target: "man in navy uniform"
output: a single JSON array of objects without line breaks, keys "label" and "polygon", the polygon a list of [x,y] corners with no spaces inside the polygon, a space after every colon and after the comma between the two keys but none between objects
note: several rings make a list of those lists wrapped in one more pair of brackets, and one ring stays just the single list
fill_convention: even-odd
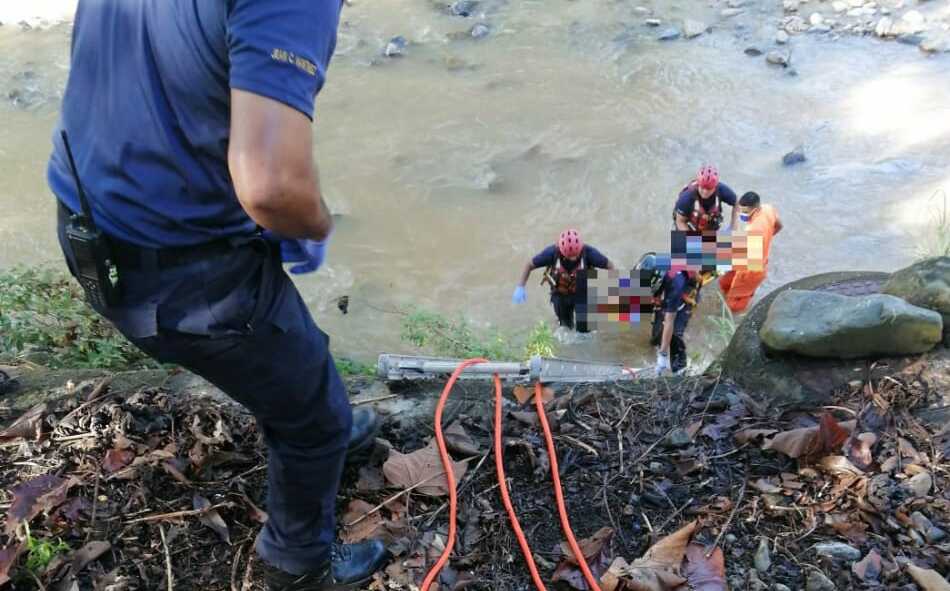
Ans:
[{"label": "man in navy uniform", "polygon": [[[378,540],[343,546],[335,541],[335,500],[347,451],[370,445],[379,422],[373,412],[353,412],[328,349],[328,338],[315,323],[281,263],[293,262],[292,273],[316,272],[323,261],[333,222],[322,197],[313,155],[314,104],[335,47],[341,0],[312,0],[195,2],[190,0],[79,0],[72,38],[71,68],[48,170],[48,182],[59,201],[58,233],[71,273],[86,278],[91,253],[74,231],[87,208],[110,253],[107,259],[117,275],[115,298],[89,299],[130,340],[159,361],[179,364],[209,380],[254,413],[269,450],[267,511],[270,517],[255,544],[270,589],[303,590],[334,589],[365,582],[385,562],[385,550]],[[88,208],[83,207],[62,136],[66,130],[80,180],[88,193]]]}]

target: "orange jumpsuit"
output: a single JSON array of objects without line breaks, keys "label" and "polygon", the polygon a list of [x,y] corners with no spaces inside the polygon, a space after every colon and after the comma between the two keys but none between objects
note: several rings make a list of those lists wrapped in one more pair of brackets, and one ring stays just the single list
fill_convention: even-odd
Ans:
[{"label": "orange jumpsuit", "polygon": [[739,313],[745,310],[751,301],[758,286],[763,282],[767,275],[767,267],[771,242],[779,222],[778,214],[773,206],[763,204],[753,215],[746,229],[750,244],[750,258],[758,247],[753,248],[752,244],[756,237],[761,237],[761,270],[752,270],[745,268],[731,270],[721,277],[719,285],[725,297],[726,304],[733,313]]}]

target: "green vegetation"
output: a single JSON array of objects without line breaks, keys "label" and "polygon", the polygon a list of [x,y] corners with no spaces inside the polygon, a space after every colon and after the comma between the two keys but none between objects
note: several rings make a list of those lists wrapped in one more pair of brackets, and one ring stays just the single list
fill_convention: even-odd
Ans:
[{"label": "green vegetation", "polygon": [[[522,361],[534,355],[552,356],[556,354],[554,335],[547,323],[540,321],[525,338],[518,338],[495,329],[479,329],[475,327],[464,318],[449,318],[432,311],[417,308],[405,314],[402,325],[402,338],[416,346],[427,350],[436,355],[460,358],[469,358],[478,357],[499,361]],[[520,347],[517,342],[525,342]]]},{"label": "green vegetation", "polygon": [[373,365],[364,363],[344,357],[338,357],[334,355],[334,361],[338,371],[343,377],[363,376],[367,376],[371,377],[375,375],[376,369]]},{"label": "green vegetation", "polygon": [[738,327],[733,314],[726,304],[724,297],[720,290],[715,290],[721,302],[721,310],[719,316],[711,316],[707,317],[707,322],[712,326],[711,335],[711,341],[719,346],[719,350],[724,350],[729,344]]},{"label": "green vegetation", "polygon": [[943,256],[950,256],[950,213],[947,202],[946,194],[943,194],[943,206],[935,211],[931,227],[922,236],[917,246],[916,257],[922,260],[927,258]]},{"label": "green vegetation", "polygon": [[118,369],[156,365],[86,304],[81,290],[73,279],[64,273],[48,268],[14,267],[0,271],[0,359],[11,361],[39,353],[42,357],[44,365],[55,368],[95,368]]},{"label": "green vegetation", "polygon": [[68,552],[71,548],[59,539],[54,542],[33,538],[29,530],[29,526],[27,524],[26,529],[27,555],[25,565],[26,569],[35,576],[39,576],[56,556]]}]

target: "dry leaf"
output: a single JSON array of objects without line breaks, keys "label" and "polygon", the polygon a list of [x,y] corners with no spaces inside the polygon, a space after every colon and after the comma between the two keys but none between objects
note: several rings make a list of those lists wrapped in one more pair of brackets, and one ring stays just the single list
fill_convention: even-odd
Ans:
[{"label": "dry leaf", "polygon": [[820,460],[820,467],[831,474],[841,474],[862,475],[865,473],[855,466],[844,456],[826,456]]},{"label": "dry leaf", "polygon": [[699,420],[686,427],[686,432],[691,440],[695,438],[695,436],[703,425],[703,421]]},{"label": "dry leaf", "polygon": [[722,550],[717,546],[707,559],[705,547],[696,543],[688,545],[686,552],[685,575],[691,591],[727,591],[728,587],[726,583],[724,557]]},{"label": "dry leaf", "polygon": [[916,449],[910,441],[902,437],[898,437],[898,448],[901,456],[911,460],[911,462],[920,463],[926,461]]},{"label": "dry leaf", "polygon": [[[578,541],[578,545],[595,579],[599,579],[604,573],[608,572],[611,563],[607,555],[609,548],[609,542],[614,532],[613,528],[603,527],[590,537]],[[581,591],[587,591],[589,587],[583,574],[579,567],[577,558],[566,541],[562,541],[560,545],[561,551],[566,557],[557,567],[552,577],[553,582],[563,581],[572,587]]]},{"label": "dry leaf", "polygon": [[682,527],[678,530],[662,539],[648,549],[642,558],[634,563],[645,561],[664,567],[678,574],[688,544],[697,525],[696,520]]},{"label": "dry leaf", "polygon": [[13,545],[0,549],[0,586],[2,586],[10,580],[9,576],[9,572],[16,562],[21,553],[26,549],[26,542],[18,542]]},{"label": "dry leaf", "polygon": [[923,591],[950,591],[950,584],[937,572],[931,569],[924,569],[912,564],[907,564],[907,570],[916,583],[921,587]]},{"label": "dry leaf", "polygon": [[64,478],[51,474],[45,474],[17,485],[10,491],[14,499],[8,511],[6,527],[6,535],[12,535],[22,523],[28,522],[41,512],[47,512],[64,502],[69,489],[80,482],[74,478]]},{"label": "dry leaf", "polygon": [[[831,416],[826,414],[822,418],[822,423],[818,426],[795,429],[779,433],[763,444],[762,448],[778,451],[793,458],[820,453],[833,450],[825,447],[828,444],[832,444],[842,437],[842,430],[846,438],[848,432],[856,427],[856,421],[849,421],[839,424]],[[820,425],[824,425],[824,431]]]},{"label": "dry leaf", "polygon": [[230,545],[231,543],[227,525],[216,510],[208,510],[212,505],[208,499],[200,495],[195,494],[193,498],[193,505],[195,510],[207,510],[198,516],[201,523],[213,530],[223,541]]},{"label": "dry leaf", "polygon": [[443,433],[447,449],[452,452],[462,455],[469,456],[477,455],[481,453],[479,447],[468,434],[460,422],[455,421],[445,429]]},{"label": "dry leaf", "polygon": [[524,405],[530,400],[533,395],[533,390],[521,385],[516,385],[513,389],[513,394],[515,398],[520,405]]},{"label": "dry leaf", "polygon": [[862,560],[853,564],[852,569],[853,573],[862,581],[878,581],[882,570],[881,557],[877,551],[872,549]]},{"label": "dry leaf", "polygon": [[852,436],[845,448],[846,454],[850,461],[856,466],[862,470],[867,470],[873,462],[872,449],[873,445],[877,442],[877,436],[873,433],[868,432],[856,436]]},{"label": "dry leaf", "polygon": [[[388,482],[392,485],[399,488],[407,488],[419,485],[415,490],[423,494],[434,496],[443,496],[448,494],[448,483],[435,441],[431,440],[427,447],[415,451],[409,454],[403,454],[395,450],[391,450],[389,459],[383,464],[383,472]],[[468,465],[464,462],[453,462],[452,467],[453,473],[456,483],[464,476]]]},{"label": "dry leaf", "polygon": [[102,465],[103,469],[110,474],[122,469],[129,465],[133,460],[135,456],[134,452],[128,449],[118,449],[114,448],[107,451],[103,460]]},{"label": "dry leaf", "polygon": [[44,420],[47,409],[47,403],[40,403],[27,411],[9,426],[0,432],[0,441],[4,441],[22,438],[29,440],[39,440],[42,435]]},{"label": "dry leaf", "polygon": [[[352,499],[349,504],[341,520],[345,527],[340,537],[344,543],[357,543],[372,538],[382,538],[387,537],[391,538],[386,530],[384,517],[378,511],[372,514],[366,515],[375,508],[367,502],[357,499]],[[351,526],[346,524],[354,522],[362,517],[360,521]]]},{"label": "dry leaf", "polygon": [[607,572],[602,575],[599,582],[600,582],[601,591],[614,591],[620,586],[621,578],[625,573],[628,566],[626,560],[621,557],[617,557],[611,564]]},{"label": "dry leaf", "polygon": [[830,453],[839,451],[850,435],[850,430],[843,428],[828,412],[821,416],[819,427],[819,442],[820,448],[811,453]]}]

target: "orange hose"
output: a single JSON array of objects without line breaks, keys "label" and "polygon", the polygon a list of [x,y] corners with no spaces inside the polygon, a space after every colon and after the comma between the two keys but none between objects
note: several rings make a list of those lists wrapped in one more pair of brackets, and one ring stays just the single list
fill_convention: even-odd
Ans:
[{"label": "orange hose", "polygon": [[588,584],[593,591],[601,591],[598,583],[591,572],[570,526],[560,482],[556,451],[550,429],[542,403],[542,389],[539,381],[535,385],[535,405],[543,430],[549,457],[552,477],[561,525],[570,547]]},{"label": "orange hose", "polygon": [[494,440],[495,460],[500,492],[504,506],[508,514],[512,527],[522,551],[533,581],[538,591],[547,591],[540,577],[531,551],[516,515],[510,499],[503,461],[502,436],[502,391],[500,379],[496,373],[495,378],[495,393]]},{"label": "orange hose", "polygon": [[422,591],[430,591],[430,586],[447,561],[454,545],[456,534],[456,525],[457,503],[456,485],[451,461],[444,440],[442,429],[442,414],[446,400],[459,376],[466,367],[488,361],[481,358],[475,358],[462,361],[451,375],[442,392],[435,409],[435,433],[440,456],[445,471],[449,496],[449,527],[447,540],[443,551],[438,561],[425,578],[421,587]]},{"label": "orange hose", "polygon": [[[431,586],[450,556],[456,538],[457,492],[451,461],[447,451],[441,426],[444,407],[451,390],[459,376],[466,367],[488,361],[480,358],[462,361],[451,375],[441,394],[435,410],[435,433],[441,461],[445,470],[449,495],[449,523],[448,538],[441,556],[426,576],[421,587],[421,591],[432,591]],[[509,494],[503,463],[502,434],[502,391],[500,377],[496,373],[493,377],[495,387],[494,446],[496,469],[503,503],[534,583],[539,591],[546,591],[534,561],[532,553],[514,510]],[[587,564],[571,529],[561,488],[556,452],[548,423],[541,400],[541,384],[535,383],[535,404],[543,430],[550,461],[559,515],[563,531],[591,590],[601,591]]]}]

